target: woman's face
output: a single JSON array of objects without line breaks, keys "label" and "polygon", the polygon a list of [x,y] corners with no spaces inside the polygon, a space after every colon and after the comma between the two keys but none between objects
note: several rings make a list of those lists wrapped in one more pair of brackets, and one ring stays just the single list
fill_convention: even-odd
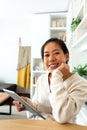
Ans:
[{"label": "woman's face", "polygon": [[64,54],[63,50],[61,48],[58,44],[54,42],[51,42],[47,44],[44,49],[44,64],[46,68],[47,69],[49,69],[47,70],[51,72],[55,69],[58,68],[61,64],[62,63],[64,62],[65,64],[68,59],[69,61],[69,54],[67,53],[68,54]]}]

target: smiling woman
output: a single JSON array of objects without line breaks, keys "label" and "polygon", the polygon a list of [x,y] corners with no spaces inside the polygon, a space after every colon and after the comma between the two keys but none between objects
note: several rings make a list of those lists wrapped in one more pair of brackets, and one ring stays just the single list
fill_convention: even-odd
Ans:
[{"label": "smiling woman", "polygon": [[[36,109],[37,110],[47,119],[55,120],[60,123],[64,123],[71,122],[75,123],[75,119],[81,108],[81,107],[83,104],[87,99],[87,91],[86,87],[87,85],[87,81],[81,77],[76,73],[72,73],[69,68],[69,65],[65,63],[67,63],[69,59],[69,53],[65,43],[61,40],[56,38],[50,38],[52,39],[48,39],[42,46],[41,49],[41,53],[42,59],[44,63],[47,70],[47,73],[43,74],[38,78],[36,87],[34,95],[32,99],[32,102]],[[16,101],[14,101],[15,106],[16,106],[18,111],[25,110],[24,106]],[[35,119],[40,119],[40,118],[36,116]],[[27,99],[27,103],[29,103],[28,101],[28,97]]]}]

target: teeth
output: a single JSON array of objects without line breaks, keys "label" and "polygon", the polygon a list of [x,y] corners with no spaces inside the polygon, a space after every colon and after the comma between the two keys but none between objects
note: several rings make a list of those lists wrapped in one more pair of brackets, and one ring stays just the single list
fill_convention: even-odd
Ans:
[{"label": "teeth", "polygon": [[55,67],[53,66],[58,66],[58,64],[51,64],[48,66]]}]

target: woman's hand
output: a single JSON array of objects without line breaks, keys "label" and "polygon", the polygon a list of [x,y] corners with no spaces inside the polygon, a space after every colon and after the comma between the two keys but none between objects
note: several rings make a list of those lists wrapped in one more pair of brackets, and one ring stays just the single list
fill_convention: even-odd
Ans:
[{"label": "woman's hand", "polygon": [[68,64],[64,63],[63,63],[57,68],[62,72],[63,76],[63,80],[65,80],[73,74],[73,73],[70,72],[70,68]]},{"label": "woman's hand", "polygon": [[[21,111],[25,109],[25,108],[19,101],[15,100],[14,99],[13,103],[16,107],[18,111]],[[21,96],[22,99],[26,101],[27,101],[27,97],[25,97]]]}]

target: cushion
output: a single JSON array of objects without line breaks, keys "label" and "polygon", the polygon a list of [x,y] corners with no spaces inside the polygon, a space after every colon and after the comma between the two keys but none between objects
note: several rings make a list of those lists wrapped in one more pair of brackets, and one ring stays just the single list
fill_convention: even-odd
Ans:
[{"label": "cushion", "polygon": [[7,93],[3,92],[0,92],[0,104],[1,104],[5,101],[10,97]]}]

